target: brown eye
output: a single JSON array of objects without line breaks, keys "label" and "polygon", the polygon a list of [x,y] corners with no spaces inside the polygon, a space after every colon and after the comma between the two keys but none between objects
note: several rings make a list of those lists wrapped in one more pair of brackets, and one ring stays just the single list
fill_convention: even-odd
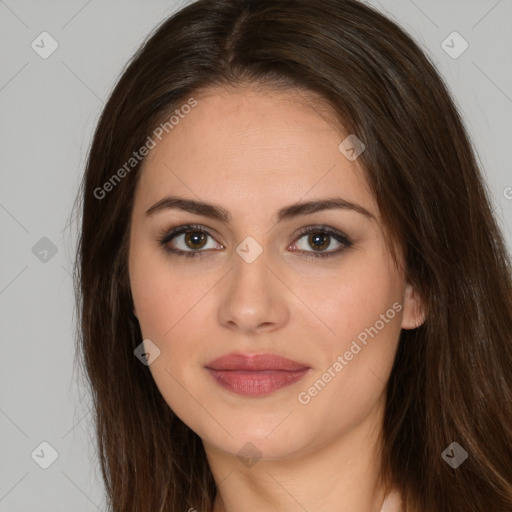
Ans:
[{"label": "brown eye", "polygon": [[186,246],[193,250],[203,248],[206,243],[207,238],[209,235],[204,232],[198,231],[189,231],[184,234],[185,235],[184,239]]},{"label": "brown eye", "polygon": [[222,244],[217,244],[213,243],[210,247],[206,247],[210,238],[213,242],[215,240],[205,228],[199,225],[183,225],[161,233],[158,242],[163,247],[166,252],[179,256],[193,257],[198,256],[200,257],[210,249],[223,248]]},{"label": "brown eye", "polygon": [[[308,234],[306,242],[300,248],[298,241],[294,244],[294,248],[301,252],[305,253],[305,257],[324,257],[335,256],[353,245],[349,238],[342,233],[327,226],[314,226],[303,229],[299,234],[299,241]],[[325,250],[330,247],[332,248],[333,243],[341,247],[334,250]]]},{"label": "brown eye", "polygon": [[308,242],[311,247],[315,248],[315,250],[322,250],[328,247],[330,240],[330,236],[322,233],[317,233],[308,235]]}]

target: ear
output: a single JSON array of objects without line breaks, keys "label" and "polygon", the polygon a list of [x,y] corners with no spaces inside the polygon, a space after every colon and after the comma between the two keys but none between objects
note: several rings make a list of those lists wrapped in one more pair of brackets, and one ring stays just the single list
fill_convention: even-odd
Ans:
[{"label": "ear", "polygon": [[407,284],[403,304],[403,314],[401,327],[404,329],[413,329],[419,327],[424,323],[426,316],[425,309],[425,305],[418,293],[411,284]]}]

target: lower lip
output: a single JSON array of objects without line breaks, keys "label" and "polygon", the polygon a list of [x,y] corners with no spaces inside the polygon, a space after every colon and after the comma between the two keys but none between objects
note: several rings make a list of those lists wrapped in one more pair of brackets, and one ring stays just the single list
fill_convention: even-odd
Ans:
[{"label": "lower lip", "polygon": [[238,394],[249,396],[259,396],[268,394],[282,388],[293,384],[303,378],[309,372],[310,368],[306,368],[302,370],[294,371],[271,370],[253,371],[231,370],[217,370],[206,368],[218,384],[225,388]]}]

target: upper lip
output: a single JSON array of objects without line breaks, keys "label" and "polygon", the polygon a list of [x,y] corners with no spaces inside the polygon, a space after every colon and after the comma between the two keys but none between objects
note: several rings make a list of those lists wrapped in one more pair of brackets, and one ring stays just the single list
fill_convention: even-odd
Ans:
[{"label": "upper lip", "polygon": [[217,370],[243,370],[248,371],[269,370],[296,371],[311,368],[307,365],[275,354],[266,353],[249,355],[251,354],[230,353],[222,356],[211,361],[204,366],[207,368]]}]

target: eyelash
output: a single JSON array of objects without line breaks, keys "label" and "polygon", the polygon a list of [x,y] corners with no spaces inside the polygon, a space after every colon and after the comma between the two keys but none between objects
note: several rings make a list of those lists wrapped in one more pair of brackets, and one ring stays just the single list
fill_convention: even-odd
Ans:
[{"label": "eyelash", "polygon": [[[192,225],[188,224],[161,231],[158,236],[158,244],[163,247],[165,251],[177,256],[184,256],[188,258],[195,257],[204,257],[201,253],[208,252],[203,250],[189,251],[183,251],[169,248],[167,244],[175,237],[188,232],[196,232],[203,233],[213,238],[209,232],[202,225]],[[327,226],[321,225],[317,226],[310,226],[302,229],[297,236],[297,241],[305,235],[313,233],[318,234],[327,234],[345,246],[334,251],[324,252],[303,251],[306,259],[311,258],[315,259],[336,256],[353,245],[350,239],[342,233]]]}]

